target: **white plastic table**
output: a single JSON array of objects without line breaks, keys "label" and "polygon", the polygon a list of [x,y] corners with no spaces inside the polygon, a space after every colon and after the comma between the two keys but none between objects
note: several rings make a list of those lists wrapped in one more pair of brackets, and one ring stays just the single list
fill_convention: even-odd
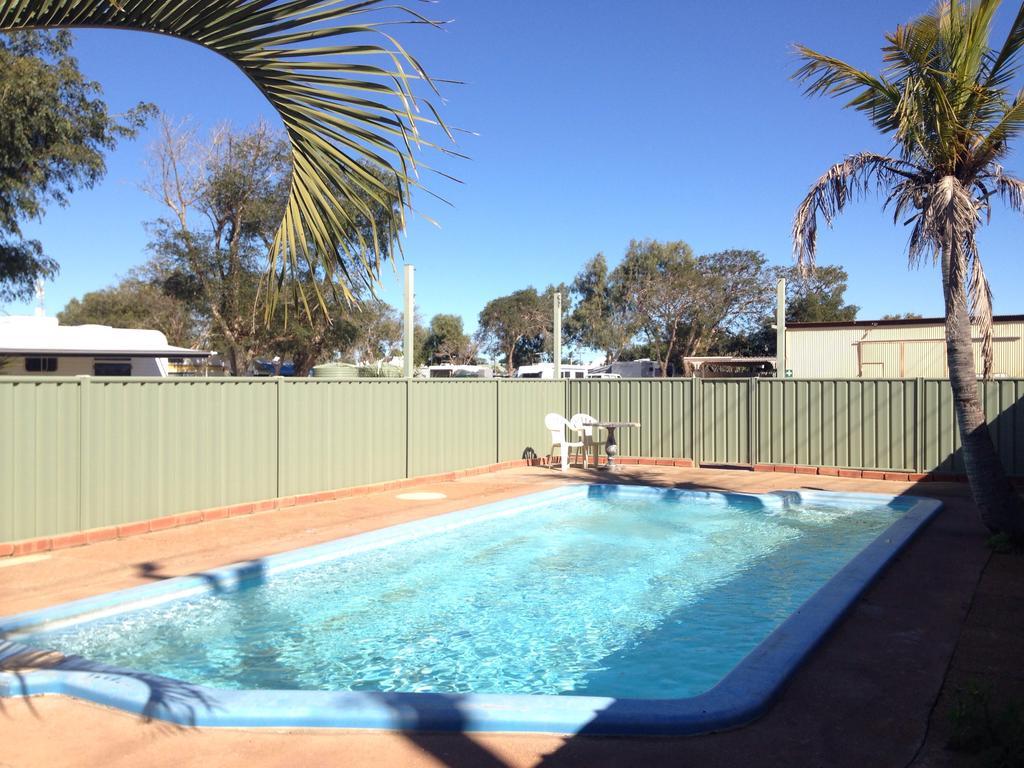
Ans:
[{"label": "white plastic table", "polygon": [[638,422],[598,422],[595,426],[603,428],[607,430],[608,434],[605,446],[605,451],[607,458],[607,462],[604,468],[608,471],[614,471],[618,468],[615,459],[617,455],[618,451],[616,440],[616,429],[625,428],[638,428],[642,425]]}]

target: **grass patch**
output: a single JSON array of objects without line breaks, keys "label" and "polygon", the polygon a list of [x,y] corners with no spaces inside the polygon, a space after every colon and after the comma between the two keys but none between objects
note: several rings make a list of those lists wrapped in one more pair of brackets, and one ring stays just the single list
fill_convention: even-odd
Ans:
[{"label": "grass patch", "polygon": [[952,750],[976,756],[976,765],[988,768],[1024,768],[1024,708],[1020,701],[1014,700],[1000,706],[993,706],[991,687],[969,682],[965,687],[958,687],[954,692],[950,715],[952,729],[947,747]]}]

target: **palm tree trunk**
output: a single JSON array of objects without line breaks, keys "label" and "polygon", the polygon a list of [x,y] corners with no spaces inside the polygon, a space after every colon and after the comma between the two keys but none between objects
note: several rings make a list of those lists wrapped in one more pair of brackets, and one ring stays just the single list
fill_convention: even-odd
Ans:
[{"label": "palm tree trunk", "polygon": [[1024,511],[997,455],[980,401],[972,337],[972,330],[967,308],[962,268],[954,270],[952,259],[964,259],[953,246],[942,249],[942,276],[946,317],[945,328],[947,360],[955,413],[960,431],[963,460],[973,497],[984,525],[994,533],[1002,532],[1014,537],[1024,536]]}]

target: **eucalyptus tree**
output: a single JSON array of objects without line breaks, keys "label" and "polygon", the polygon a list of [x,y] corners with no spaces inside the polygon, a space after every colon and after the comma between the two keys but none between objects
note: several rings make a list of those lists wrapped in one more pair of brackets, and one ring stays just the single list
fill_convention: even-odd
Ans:
[{"label": "eucalyptus tree", "polygon": [[696,256],[684,241],[662,242],[652,240],[630,241],[624,258],[609,277],[612,296],[621,303],[624,320],[620,327],[635,329],[634,340],[639,340],[648,354],[657,359],[664,377],[673,363],[681,371],[685,357],[704,354],[730,337],[754,329],[770,301],[772,284],[771,273],[762,254],[756,251],[734,249]]},{"label": "eucalyptus tree", "polygon": [[489,301],[479,315],[479,325],[475,339],[482,349],[493,357],[503,357],[507,375],[512,376],[517,366],[528,362],[533,363],[543,351],[543,338],[550,326],[552,306],[532,286]]},{"label": "eucalyptus tree", "polygon": [[604,253],[598,253],[584,265],[569,288],[569,292],[574,301],[574,306],[565,323],[564,330],[568,340],[572,346],[594,349],[604,353],[606,363],[616,362],[630,346],[639,330],[634,314],[629,311],[619,283],[613,282]]},{"label": "eucalyptus tree", "polygon": [[669,363],[681,339],[688,329],[687,319],[692,308],[695,290],[700,282],[699,266],[690,246],[683,241],[661,242],[648,239],[631,241],[622,262],[615,268],[611,279],[639,331],[652,354],[659,363],[662,377],[667,376]]},{"label": "eucalyptus tree", "polygon": [[[215,130],[209,138],[199,140],[188,127],[180,129],[163,117],[161,139],[152,147],[152,175],[145,188],[166,207],[166,215],[149,224],[153,259],[188,277],[190,298],[197,312],[209,319],[210,341],[219,350],[233,375],[244,375],[259,352],[261,335],[275,323],[254,323],[253,310],[260,288],[260,261],[274,235],[278,215],[287,200],[290,170],[285,139],[263,122],[241,133],[224,126]],[[281,308],[288,306],[290,297],[285,297]]]},{"label": "eucalyptus tree", "polygon": [[1024,535],[1024,513],[994,449],[980,400],[972,337],[972,320],[982,335],[983,374],[989,376],[992,362],[992,297],[976,239],[978,228],[986,222],[997,199],[1016,212],[1024,211],[1024,181],[1007,174],[1001,164],[1024,126],[1024,93],[1010,90],[1019,71],[1024,40],[1024,4],[1018,9],[1006,40],[996,49],[988,42],[999,0],[943,0],[931,11],[885,36],[882,73],[875,75],[799,44],[796,49],[803,63],[794,76],[810,94],[849,98],[845,105],[864,114],[876,129],[895,143],[892,155],[865,152],[849,155],[817,180],[797,210],[793,227],[794,252],[799,265],[813,268],[819,215],[829,226],[851,201],[873,190],[879,193],[897,221],[911,226],[907,256],[911,265],[937,261],[941,268],[948,367],[965,468],[982,519],[989,529],[1015,536]]},{"label": "eucalyptus tree", "polygon": [[150,105],[141,104],[124,115],[111,115],[101,96],[100,85],[83,77],[71,52],[72,39],[66,31],[52,34],[27,31],[0,36],[0,301],[30,298],[37,279],[49,279],[58,272],[58,263],[47,255],[41,242],[23,237],[21,226],[24,221],[41,218],[48,203],[65,206],[73,191],[94,186],[105,174],[104,154],[115,147],[119,139],[133,138],[151,112]]},{"label": "eucalyptus tree", "polygon": [[[324,291],[323,311],[307,314],[294,293],[285,294],[264,323],[254,317],[254,307],[262,290],[261,259],[273,242],[281,211],[286,207],[292,174],[285,137],[262,122],[242,132],[221,125],[207,138],[199,138],[187,123],[176,125],[162,116],[160,140],[153,146],[150,178],[144,186],[153,197],[164,205],[168,214],[150,223],[152,260],[166,275],[157,282],[186,302],[207,326],[207,342],[220,350],[232,374],[243,375],[257,356],[289,355],[300,373],[334,352],[345,351],[354,345],[361,318],[373,317],[373,308],[348,305],[328,289]],[[369,238],[373,227],[393,212],[394,196],[391,208],[360,200],[373,210],[374,219],[364,219],[353,210],[354,228],[346,236],[353,251],[359,248],[358,237]],[[326,274],[315,267],[300,275],[305,284],[324,285]],[[350,290],[355,297],[367,301],[372,295],[366,274],[361,283],[354,283]],[[383,173],[379,169],[367,167],[369,174]]]},{"label": "eucalyptus tree", "polygon": [[191,346],[202,343],[201,325],[196,316],[184,301],[162,289],[160,285],[130,275],[115,285],[86,293],[80,298],[72,298],[57,316],[61,325],[78,325],[91,324],[108,325],[116,328],[155,329],[165,334],[169,343],[178,346]]},{"label": "eucalyptus tree", "polygon": [[[860,307],[845,302],[845,293],[848,287],[848,274],[843,267],[836,265],[817,265],[812,273],[794,266],[777,270],[776,274],[786,280],[786,314],[788,322],[847,322],[855,320]],[[772,329],[772,343],[776,334]]]},{"label": "eucalyptus tree", "polygon": [[476,354],[476,345],[464,331],[463,322],[461,316],[450,314],[437,314],[431,319],[428,332],[423,345],[423,353],[425,364],[471,364],[475,362]]}]

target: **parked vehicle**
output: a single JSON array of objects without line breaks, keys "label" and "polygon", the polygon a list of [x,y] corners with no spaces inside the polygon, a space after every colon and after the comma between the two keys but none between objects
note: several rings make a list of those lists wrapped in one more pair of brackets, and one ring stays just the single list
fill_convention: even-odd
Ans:
[{"label": "parked vehicle", "polygon": [[[554,363],[541,363],[540,364],[521,366],[516,371],[515,378],[524,379],[554,379]],[[560,373],[562,379],[580,379],[589,378],[589,366],[582,365],[562,364]]]},{"label": "parked vehicle", "polygon": [[[593,368],[591,372],[591,377],[611,378],[653,378],[661,376],[661,367],[659,362],[646,358],[632,361],[618,361]],[[669,375],[675,375],[670,365]]]},{"label": "parked vehicle", "polygon": [[433,379],[448,378],[493,378],[493,369],[486,365],[469,365],[439,364],[437,365],[425,366],[419,369],[419,373],[424,377]]}]

